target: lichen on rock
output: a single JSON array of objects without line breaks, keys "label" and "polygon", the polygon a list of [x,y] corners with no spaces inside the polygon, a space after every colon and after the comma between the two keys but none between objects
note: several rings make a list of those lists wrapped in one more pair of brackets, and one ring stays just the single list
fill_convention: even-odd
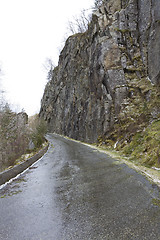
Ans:
[{"label": "lichen on rock", "polygon": [[103,2],[102,6],[93,13],[91,22],[86,33],[79,33],[69,37],[60,55],[58,66],[53,71],[52,78],[46,86],[41,104],[40,117],[47,121],[49,131],[69,136],[70,137],[88,142],[96,142],[99,137],[105,142],[113,143],[117,142],[117,148],[121,149],[131,142],[136,133],[143,130],[154,121],[158,120],[160,116],[160,37],[160,1],[140,0],[108,0]]}]

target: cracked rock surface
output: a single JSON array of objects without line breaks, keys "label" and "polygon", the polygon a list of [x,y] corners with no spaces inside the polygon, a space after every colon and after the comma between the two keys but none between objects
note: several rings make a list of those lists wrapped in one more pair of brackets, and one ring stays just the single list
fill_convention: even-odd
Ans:
[{"label": "cracked rock surface", "polygon": [[[147,101],[150,102],[152,90],[150,85],[154,86],[154,89],[158,89],[160,82],[160,0],[107,0],[97,11],[93,12],[92,19],[88,29],[85,33],[78,33],[68,38],[64,47],[60,55],[58,66],[53,71],[52,78],[46,86],[41,104],[40,117],[44,118],[47,122],[49,127],[49,131],[69,136],[73,138],[90,142],[95,142],[99,136],[106,135],[120,118],[119,114],[129,106],[136,105],[134,99],[139,97],[141,102]],[[152,106],[153,109],[150,108],[150,114],[156,118],[160,112],[159,107]],[[139,86],[138,83],[143,81],[143,85]],[[134,116],[132,118],[135,122]]]}]

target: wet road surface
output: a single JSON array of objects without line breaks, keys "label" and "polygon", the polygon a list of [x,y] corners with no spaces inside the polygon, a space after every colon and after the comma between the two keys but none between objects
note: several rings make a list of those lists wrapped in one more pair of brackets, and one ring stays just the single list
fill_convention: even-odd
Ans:
[{"label": "wet road surface", "polygon": [[17,179],[0,190],[0,239],[19,240],[101,240],[118,240],[133,239],[144,240],[142,239],[155,240],[160,239],[160,211],[159,190],[156,185],[152,184],[143,176],[131,169],[108,156],[84,145],[63,138],[57,135],[49,134],[48,138],[51,144],[48,151],[43,158]]}]

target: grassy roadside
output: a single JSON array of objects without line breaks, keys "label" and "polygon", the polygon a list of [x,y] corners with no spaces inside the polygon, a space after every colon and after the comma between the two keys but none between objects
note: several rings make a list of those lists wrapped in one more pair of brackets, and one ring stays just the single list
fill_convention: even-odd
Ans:
[{"label": "grassy roadside", "polygon": [[[141,173],[147,177],[150,181],[152,181],[160,187],[160,168],[156,168],[152,167],[153,168],[147,167],[146,167],[142,165],[136,161],[135,162],[130,160],[130,158],[123,155],[119,152],[114,150],[109,150],[104,147],[98,147],[94,145],[94,149],[95,148],[99,151],[105,153],[115,159],[119,161],[118,162],[117,164],[122,164],[124,163],[131,168]],[[86,144],[89,146],[91,145]]]},{"label": "grassy roadside", "polygon": [[24,154],[14,162],[14,164],[4,169],[2,172],[10,169],[13,168],[13,167],[18,165],[26,161],[32,157],[34,157],[37,153],[43,149],[48,145],[48,141],[45,141],[41,146],[41,147],[35,149],[34,148],[32,152]]}]

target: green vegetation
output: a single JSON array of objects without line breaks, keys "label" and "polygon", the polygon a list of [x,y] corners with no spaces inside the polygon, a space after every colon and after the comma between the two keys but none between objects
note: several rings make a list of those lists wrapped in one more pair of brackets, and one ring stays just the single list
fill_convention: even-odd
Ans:
[{"label": "green vegetation", "polygon": [[[46,125],[44,121],[39,119],[38,114],[28,119],[28,115],[22,110],[21,112],[17,113],[13,111],[7,101],[6,101],[2,90],[0,88],[0,171],[2,171],[13,166],[13,165],[18,164],[22,161],[25,161],[26,159],[24,155],[29,152],[36,152],[42,145],[46,141],[44,136],[46,133]],[[53,66],[50,60],[49,61],[49,66]]]},{"label": "green vegetation", "polygon": [[152,199],[152,203],[155,205],[160,207],[160,199]]},{"label": "green vegetation", "polygon": [[160,120],[157,120],[151,124],[145,129],[141,132],[136,133],[133,137],[131,142],[126,145],[122,150],[125,155],[130,156],[130,159],[137,159],[139,162],[148,166],[153,166],[160,167]]},{"label": "green vegetation", "polygon": [[4,168],[14,164],[15,160],[25,152],[26,148],[28,148],[28,138],[27,125],[28,117],[26,113],[22,112],[18,114],[13,112],[10,108],[8,104],[7,104],[3,107],[1,107],[0,112],[0,170],[3,170]]},{"label": "green vegetation", "polygon": [[129,92],[129,95],[127,99],[125,99],[121,106],[121,110],[118,116],[118,120],[114,126],[111,132],[106,136],[99,137],[98,141],[101,146],[103,142],[107,148],[118,150],[122,155],[127,156],[130,160],[148,167],[160,167],[160,116],[159,112],[160,104],[160,91],[159,87],[151,84],[151,82],[144,77],[138,78],[136,73],[125,73]]},{"label": "green vegetation", "polygon": [[16,190],[18,191],[13,191],[9,193],[6,195],[7,194],[0,196],[0,198],[4,198],[9,197],[15,195],[16,195],[22,192],[22,190]]},{"label": "green vegetation", "polygon": [[45,141],[45,137],[44,137],[47,131],[47,127],[46,122],[42,119],[39,118],[38,115],[34,115],[36,116],[33,116],[31,121],[29,121],[31,126],[31,133],[30,137],[32,140],[35,147],[35,149],[40,148]]},{"label": "green vegetation", "polygon": [[[26,160],[26,152],[31,154],[27,154],[28,158],[35,154],[42,146],[42,144],[46,141],[44,136],[47,130],[46,125],[44,121],[39,119],[38,115],[31,117],[28,123],[28,117],[26,113],[22,112],[17,114],[11,110],[8,104],[0,109],[0,172],[7,168],[14,165]],[[32,143],[32,148],[30,148],[30,143]]]},{"label": "green vegetation", "polygon": [[8,195],[2,195],[0,198],[4,198]]},{"label": "green vegetation", "polygon": [[122,33],[122,34],[127,33],[131,31],[130,29],[126,29],[114,28],[114,30]]}]

